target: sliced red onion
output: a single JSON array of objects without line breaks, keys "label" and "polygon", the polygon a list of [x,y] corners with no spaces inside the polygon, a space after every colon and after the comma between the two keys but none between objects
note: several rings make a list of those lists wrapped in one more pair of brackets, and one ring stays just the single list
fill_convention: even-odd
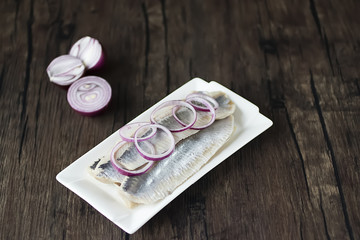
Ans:
[{"label": "sliced red onion", "polygon": [[[202,98],[206,100],[210,103],[211,103],[214,109],[216,110],[219,106],[218,102],[213,98],[205,94],[201,93],[194,93],[187,95],[186,100],[190,99],[191,98],[197,97],[198,98]],[[197,110],[204,111],[210,111],[209,108],[198,105],[191,101],[186,101],[189,103]]]},{"label": "sliced red onion", "polygon": [[47,73],[49,77],[50,81],[62,86],[67,86],[71,84],[77,80],[84,74],[85,68],[85,67],[81,60],[75,57],[68,55],[63,55],[56,58],[51,62],[47,68]]},{"label": "sliced red onion", "polygon": [[[211,120],[206,124],[202,126],[193,126],[189,129],[200,130],[204,129],[206,128],[212,124],[215,121],[216,115],[214,107],[206,100],[202,98],[198,97],[191,97],[186,100],[188,101],[195,101],[200,103],[206,106],[208,110],[206,111],[210,111],[211,115]],[[177,107],[176,107],[174,108],[173,109],[173,115],[176,120],[183,126],[187,125],[181,121],[176,115]]]},{"label": "sliced red onion", "polygon": [[71,48],[69,54],[82,60],[88,70],[89,69],[98,68],[102,66],[104,58],[103,50],[101,45],[97,39],[86,36],[77,41]]},{"label": "sliced red onion", "polygon": [[[157,124],[148,124],[142,126],[135,132],[134,139],[134,143],[140,155],[144,158],[151,161],[159,161],[166,158],[172,154],[175,148],[175,141],[173,136],[169,130],[165,127],[161,125]],[[155,127],[160,129],[164,131],[169,137],[170,142],[169,144],[170,146],[168,150],[160,154],[148,153],[142,149],[139,145],[139,141],[138,141],[140,133],[141,133],[143,128],[147,128],[145,127],[151,127],[149,128]],[[147,141],[143,142],[146,143],[146,142]]]},{"label": "sliced red onion", "polygon": [[155,118],[155,116],[154,116],[157,111],[165,107],[170,106],[183,106],[189,108],[193,113],[193,118],[190,122],[190,123],[181,128],[175,129],[168,129],[172,132],[180,132],[186,130],[190,128],[195,124],[197,117],[196,111],[193,106],[192,106],[188,103],[184,101],[178,100],[172,100],[163,103],[154,109],[155,110],[151,113],[150,118],[151,122],[155,124],[156,123]]},{"label": "sliced red onion", "polygon": [[[115,156],[117,151],[125,144],[128,142],[122,141],[115,145],[115,146],[112,151],[110,156],[111,162],[114,168],[121,174],[127,176],[136,176],[144,174],[146,172],[153,166],[154,162],[152,161],[146,161],[146,164],[142,167],[140,169],[130,170],[123,168],[118,162]],[[150,148],[150,150],[154,155],[155,151],[155,150],[152,144],[147,142],[143,142]]]},{"label": "sliced red onion", "polygon": [[[131,123],[126,125],[119,129],[119,133],[121,138],[125,141],[130,142],[134,142],[134,137],[132,137],[139,127],[150,124],[148,123],[150,122],[134,122],[136,123]],[[152,131],[151,133],[145,136],[138,138],[138,142],[144,141],[149,139],[155,135],[156,133],[157,128],[156,127],[152,127],[151,129]]]},{"label": "sliced red onion", "polygon": [[82,78],[72,84],[68,90],[67,99],[71,107],[76,111],[83,115],[92,116],[102,111],[107,106],[110,101],[112,93],[111,87],[108,82],[104,79],[96,76],[88,76],[83,78]]}]

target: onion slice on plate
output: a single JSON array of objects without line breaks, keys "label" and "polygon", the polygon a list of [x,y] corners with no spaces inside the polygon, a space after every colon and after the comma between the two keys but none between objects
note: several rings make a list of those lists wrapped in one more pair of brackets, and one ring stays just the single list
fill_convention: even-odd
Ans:
[{"label": "onion slice on plate", "polygon": [[[119,129],[119,133],[121,138],[125,141],[130,142],[134,142],[134,137],[132,137],[139,127],[150,124],[148,123],[150,122],[137,122],[133,123],[130,123],[126,125]],[[156,127],[152,127],[151,130],[150,134],[146,132],[144,136],[137,139],[138,142],[145,141],[149,139],[155,135],[156,133]]]},{"label": "onion slice on plate", "polygon": [[112,93],[111,87],[108,82],[104,79],[99,77],[93,76],[89,76],[82,78],[72,84],[68,90],[67,97],[68,102],[73,109],[81,114],[88,116],[92,116],[97,114],[101,112],[107,106],[110,101]]},{"label": "onion slice on plate", "polygon": [[193,116],[189,124],[185,125],[182,125],[185,127],[181,127],[176,129],[168,129],[172,132],[180,132],[186,130],[190,128],[195,124],[197,117],[196,111],[193,106],[192,106],[188,103],[184,101],[178,100],[170,100],[172,101],[168,101],[161,104],[157,107],[154,110],[151,114],[150,117],[151,122],[154,124],[156,123],[155,116],[156,112],[165,107],[172,106],[177,107],[182,106],[187,108],[191,110],[193,114]]},{"label": "onion slice on plate", "polygon": [[219,106],[218,102],[213,98],[205,94],[201,93],[194,93],[187,95],[186,100],[186,101],[190,104],[197,110],[204,111],[210,111],[210,109],[206,106],[202,106],[195,103],[198,102],[193,99],[194,100],[190,100],[195,97],[197,98],[201,98],[206,100],[210,103],[211,103],[214,109],[216,110]]},{"label": "onion slice on plate", "polygon": [[[159,161],[166,158],[172,154],[175,148],[175,141],[173,136],[171,132],[165,127],[161,125],[157,124],[149,124],[141,126],[135,133],[134,138],[134,143],[136,148],[141,156],[146,159],[152,161]],[[138,141],[140,133],[142,133],[144,128],[145,130],[147,127],[152,128],[156,128],[160,129],[166,133],[168,135],[169,139],[169,146],[168,150],[162,153],[158,154],[149,153],[143,150],[139,144],[139,141]],[[146,143],[146,141],[143,142]]]},{"label": "onion slice on plate", "polygon": [[[201,130],[206,128],[212,124],[215,121],[216,115],[214,107],[206,100],[202,98],[198,97],[191,97],[186,99],[187,102],[196,102],[200,103],[205,106],[210,113],[211,113],[211,117],[210,121],[206,124],[201,126],[193,126],[189,129],[197,130]],[[177,112],[178,107],[174,107],[176,108],[173,108],[173,115],[176,120],[177,121],[183,126],[187,125],[181,121],[176,115],[176,110]]]},{"label": "onion slice on plate", "polygon": [[[133,170],[129,170],[121,166],[117,160],[115,154],[116,156],[116,153],[123,145],[127,143],[126,141],[122,141],[115,145],[115,146],[112,150],[110,157],[111,162],[114,168],[121,174],[127,176],[137,176],[143,174],[149,170],[153,165],[156,162],[150,161],[146,161],[146,162],[141,168]],[[143,142],[150,148],[151,153],[154,154],[155,152],[155,150],[152,144],[147,142]]]}]

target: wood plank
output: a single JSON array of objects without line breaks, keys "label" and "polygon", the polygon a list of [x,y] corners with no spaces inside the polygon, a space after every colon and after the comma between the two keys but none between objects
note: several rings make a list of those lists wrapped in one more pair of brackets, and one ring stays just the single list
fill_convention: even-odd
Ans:
[{"label": "wood plank", "polygon": [[[319,22],[330,65],[333,70],[334,77],[325,77],[320,73],[317,74],[319,84],[313,86],[314,94],[318,95],[318,107],[321,115],[324,134],[334,166],[334,173],[338,183],[342,206],[346,224],[350,238],[355,239],[359,237],[359,218],[356,213],[359,209],[360,205],[356,199],[359,197],[360,191],[352,183],[360,181],[360,174],[357,165],[357,157],[360,148],[356,147],[349,152],[348,149],[349,144],[359,145],[359,140],[354,136],[358,136],[358,128],[354,127],[359,120],[360,110],[359,106],[360,102],[358,84],[358,80],[353,80],[359,76],[359,71],[355,63],[359,55],[357,49],[359,45],[356,41],[359,37],[359,32],[350,29],[359,23],[356,10],[359,6],[358,2],[349,3],[349,8],[345,8],[339,1],[333,3],[337,10],[331,15],[325,11],[325,2],[321,1],[315,6],[319,16]],[[354,19],[345,25],[342,19]],[[339,34],[346,37],[346,41],[339,38]],[[341,68],[345,65],[346,71]],[[342,72],[346,72],[345,77]]]},{"label": "wood plank", "polygon": [[[360,235],[360,189],[359,148],[360,88],[358,63],[360,59],[358,1],[329,1],[320,0],[298,1],[273,0],[241,1],[157,1],[101,2],[92,0],[85,2],[32,0],[28,1],[1,1],[0,6],[0,23],[3,28],[0,37],[0,125],[0,153],[3,158],[0,162],[0,239],[80,239],[84,238],[107,239],[358,239]],[[99,213],[95,209],[55,180],[56,174],[116,130],[174,90],[195,76],[217,81],[258,105],[262,113],[274,120],[274,126],[240,150],[192,186],[166,207],[133,235],[128,235]],[[98,38],[106,50],[107,61],[104,70],[90,73],[107,79],[113,88],[113,100],[105,114],[92,118],[77,115],[66,102],[66,92],[49,82],[45,70],[52,59],[67,52],[76,40],[87,35]]]}]

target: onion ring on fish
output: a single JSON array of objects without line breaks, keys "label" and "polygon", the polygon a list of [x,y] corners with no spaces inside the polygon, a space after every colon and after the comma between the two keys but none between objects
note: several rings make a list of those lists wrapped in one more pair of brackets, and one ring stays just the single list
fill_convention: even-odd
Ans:
[{"label": "onion ring on fish", "polygon": [[[216,110],[219,106],[218,102],[213,98],[205,94],[201,93],[197,92],[199,93],[193,93],[186,96],[186,101],[193,106],[196,110],[205,111],[210,111],[210,109],[206,106],[204,107],[200,105],[193,103],[194,99],[192,99],[192,98],[196,97],[197,98],[201,98],[206,100],[210,103],[211,103],[214,109]],[[191,98],[192,100],[190,100]]]},{"label": "onion ring on fish", "polygon": [[[121,128],[119,130],[120,137],[125,141],[130,142],[134,142],[134,137],[130,137],[138,130],[139,127],[150,124],[148,123],[150,122],[134,122],[136,123],[131,123],[127,124]],[[137,139],[138,142],[145,141],[151,138],[152,137],[156,134],[156,129],[158,129],[154,127],[150,129],[153,131],[149,134],[145,135],[142,137]]]},{"label": "onion ring on fish", "polygon": [[[204,105],[211,114],[211,118],[209,122],[207,124],[200,126],[193,126],[189,129],[197,130],[201,130],[206,128],[212,124],[215,120],[216,117],[215,108],[210,104],[211,103],[203,98],[199,97],[192,96],[194,97],[190,97],[185,100],[191,104],[192,101],[197,102],[198,102]],[[184,124],[176,115],[176,112],[178,108],[179,107],[174,107],[173,110],[173,115],[177,122],[178,121],[181,125],[185,126],[185,122]],[[204,109],[203,107],[202,109]]]},{"label": "onion ring on fish", "polygon": [[193,114],[193,116],[189,124],[186,125],[182,125],[185,127],[174,129],[167,129],[170,130],[172,132],[179,132],[184,131],[192,127],[195,123],[197,119],[197,116],[195,108],[188,103],[184,101],[178,100],[172,100],[163,103],[157,107],[156,106],[155,110],[151,113],[150,118],[151,123],[155,124],[157,123],[155,119],[155,113],[159,110],[165,107],[172,106],[182,106],[187,108],[191,110]]},{"label": "onion ring on fish", "polygon": [[[169,130],[165,127],[161,125],[157,124],[148,124],[142,126],[135,132],[134,139],[134,143],[136,148],[141,156],[147,160],[154,161],[158,161],[163,159],[166,158],[172,154],[175,148],[175,141],[173,136]],[[141,130],[146,127],[150,127],[151,128],[155,127],[160,129],[162,130],[168,135],[170,142],[169,144],[170,146],[168,150],[160,154],[149,153],[145,151],[140,147],[138,139],[139,139],[138,135],[142,132]],[[146,142],[147,141],[143,142],[146,143]]]},{"label": "onion ring on fish", "polygon": [[[149,161],[148,160],[144,166],[138,169],[133,170],[129,170],[122,167],[118,162],[115,156],[116,152],[125,144],[127,143],[126,141],[122,141],[115,145],[115,146],[112,150],[111,154],[110,155],[110,159],[113,166],[120,174],[127,176],[136,176],[144,174],[146,172],[153,166],[154,162]],[[150,150],[154,155],[155,151],[154,147],[151,143],[145,142],[144,142],[150,149]]]}]

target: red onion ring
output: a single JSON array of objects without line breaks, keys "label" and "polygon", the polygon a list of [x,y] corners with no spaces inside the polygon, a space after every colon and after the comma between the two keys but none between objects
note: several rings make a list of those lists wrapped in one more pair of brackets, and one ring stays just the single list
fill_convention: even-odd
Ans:
[{"label": "red onion ring", "polygon": [[[198,130],[204,129],[206,128],[212,124],[215,121],[216,115],[214,107],[206,100],[202,98],[198,97],[191,97],[186,100],[186,101],[190,101],[193,100],[201,103],[205,105],[208,109],[212,115],[212,117],[210,121],[206,124],[202,126],[198,127],[195,127],[193,126],[189,129]],[[177,122],[178,121],[181,125],[185,126],[185,122],[184,124],[176,115],[176,112],[178,108],[176,107],[174,108],[173,109],[173,115]]]},{"label": "red onion ring", "polygon": [[[173,153],[175,146],[175,141],[173,136],[169,130],[165,127],[161,125],[157,124],[149,124],[141,126],[135,133],[134,138],[134,143],[136,148],[141,156],[146,159],[152,161],[159,161],[169,156]],[[148,153],[143,150],[139,145],[139,143],[138,139],[139,139],[138,135],[142,129],[142,128],[146,128],[144,127],[154,127],[159,128],[162,130],[169,136],[170,140],[170,147],[166,152],[159,154]]]},{"label": "red onion ring", "polygon": [[[193,93],[188,95],[187,94],[186,100],[190,99],[191,98],[197,97],[198,98],[202,98],[206,100],[212,104],[214,109],[216,110],[219,106],[218,102],[213,98],[205,94],[201,93]],[[190,101],[186,101],[190,104],[197,110],[204,111],[210,111],[209,108],[205,107],[205,108],[201,106],[195,104]]]},{"label": "red onion ring", "polygon": [[72,84],[68,90],[67,99],[70,105],[73,109],[81,114],[88,116],[92,116],[102,111],[107,106],[110,101],[112,92],[111,87],[107,81],[102,78],[94,76],[89,76],[82,78]]},{"label": "red onion ring", "polygon": [[154,114],[159,110],[165,107],[174,105],[175,106],[183,106],[189,108],[193,113],[193,118],[190,122],[190,123],[186,125],[182,125],[184,126],[183,128],[173,129],[168,129],[172,132],[180,132],[188,129],[192,127],[195,123],[197,119],[197,116],[196,111],[193,106],[186,102],[179,100],[172,100],[163,103],[154,109],[150,116],[150,119],[153,124],[157,123],[156,122],[154,118]]},{"label": "red onion ring", "polygon": [[[136,123],[131,123],[126,125],[119,129],[119,133],[121,138],[125,141],[130,142],[134,142],[134,137],[130,137],[138,130],[139,127],[150,124],[148,123],[150,122],[134,122]],[[155,135],[156,133],[157,128],[153,127],[152,128],[152,133],[147,136],[139,138],[138,137],[138,142],[144,141],[149,139]],[[136,128],[135,130],[133,129]]]},{"label": "red onion ring", "polygon": [[[146,172],[153,166],[154,162],[148,161],[146,161],[146,163],[142,168],[135,170],[129,170],[124,168],[120,165],[116,159],[115,155],[119,148],[128,142],[122,141],[115,145],[115,146],[112,150],[112,151],[110,155],[110,159],[113,167],[121,174],[127,176],[136,176],[144,174]],[[145,142],[143,143],[148,144],[152,153],[155,153],[155,150],[152,144],[147,142]]]}]

